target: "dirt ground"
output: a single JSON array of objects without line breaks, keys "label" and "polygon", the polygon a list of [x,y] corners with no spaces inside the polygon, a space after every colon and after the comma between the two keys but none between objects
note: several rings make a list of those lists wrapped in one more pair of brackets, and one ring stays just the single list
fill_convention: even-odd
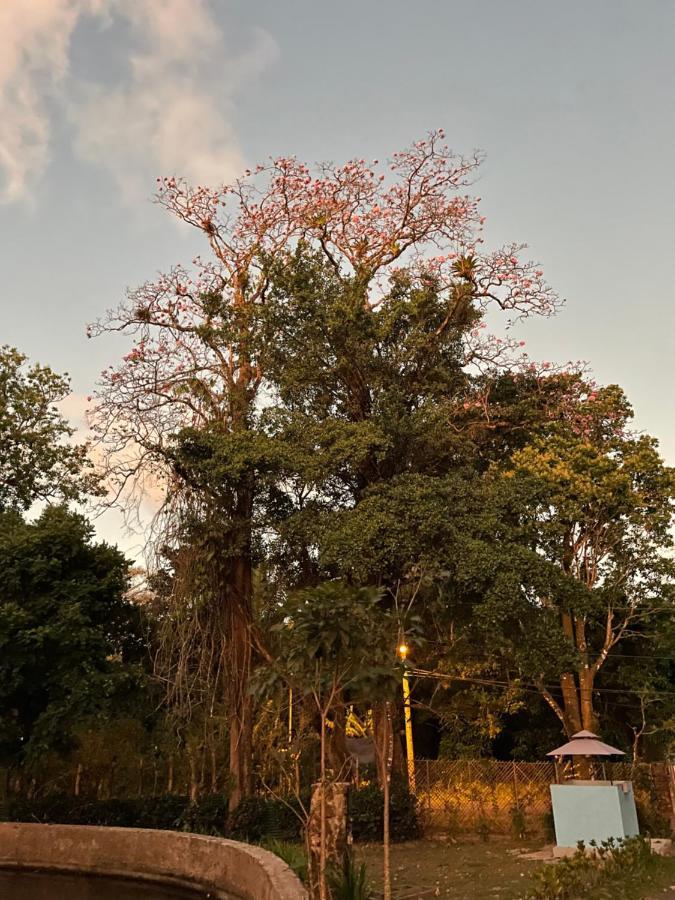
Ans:
[{"label": "dirt ground", "polygon": [[[531,875],[543,864],[539,861],[520,858],[522,853],[529,853],[542,847],[542,842],[516,842],[508,838],[492,837],[486,842],[468,837],[464,837],[456,841],[432,839],[392,845],[392,885],[395,900],[425,900],[436,897],[464,900],[521,900],[528,890]],[[644,900],[675,900],[675,859],[671,859],[652,885],[645,887]],[[365,860],[371,882],[376,891],[381,892],[382,845],[355,845],[356,860]]]},{"label": "dirt ground", "polygon": [[[519,851],[528,852],[542,845],[492,837],[485,843],[478,839],[464,838],[456,842],[430,839],[393,845],[391,858],[393,889],[396,900],[422,900],[435,897],[449,897],[468,900],[514,900],[524,895],[531,875],[541,863],[519,859]],[[381,845],[356,845],[356,858],[365,860],[371,881],[376,890],[381,891],[382,883],[381,876],[382,854]]]}]

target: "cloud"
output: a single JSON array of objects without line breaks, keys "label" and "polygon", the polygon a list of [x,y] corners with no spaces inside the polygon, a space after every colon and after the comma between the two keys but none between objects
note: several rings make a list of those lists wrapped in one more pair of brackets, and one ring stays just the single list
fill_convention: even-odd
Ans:
[{"label": "cloud", "polygon": [[[23,198],[44,173],[50,159],[50,115],[54,110],[65,114],[71,127],[74,150],[81,158],[110,172],[127,197],[147,196],[154,175],[179,174],[196,183],[225,181],[244,166],[233,122],[236,98],[247,82],[267,67],[276,57],[276,44],[265,31],[254,32],[244,49],[232,53],[205,0],[0,0],[0,30],[3,52],[0,62],[0,201],[9,202]],[[72,38],[79,24],[88,19],[99,22],[115,40],[123,41],[124,66],[113,82],[82,77],[71,72]]]},{"label": "cloud", "polygon": [[46,96],[62,83],[68,71],[68,54],[71,37],[79,14],[87,5],[82,2],[80,12],[71,0],[5,0],[0,5],[0,31],[2,46],[0,63],[0,201],[13,201],[23,195],[31,181],[43,173],[48,160],[49,126],[45,102]]}]

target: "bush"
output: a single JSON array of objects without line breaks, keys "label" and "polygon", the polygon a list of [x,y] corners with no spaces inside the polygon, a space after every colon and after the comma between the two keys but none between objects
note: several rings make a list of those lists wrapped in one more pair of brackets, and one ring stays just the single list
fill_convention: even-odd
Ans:
[{"label": "bush", "polygon": [[300,801],[295,796],[284,800],[259,796],[252,796],[243,799],[232,813],[229,820],[229,832],[233,838],[258,843],[267,837],[283,841],[296,841],[300,839],[301,833],[300,805]]},{"label": "bush", "polygon": [[614,900],[630,895],[629,891],[642,883],[657,862],[647,839],[639,836],[621,841],[610,839],[598,845],[592,842],[588,853],[582,841],[574,856],[556,863],[545,866],[533,876],[534,885],[527,895],[528,900],[572,900],[579,897],[610,897]]},{"label": "bush", "polygon": [[671,823],[658,809],[655,801],[650,798],[645,799],[641,797],[635,797],[636,809],[641,833],[652,837],[667,838],[671,837],[672,832]]},{"label": "bush", "polygon": [[224,836],[227,832],[227,825],[229,812],[228,808],[229,796],[224,794],[210,794],[202,797],[196,802],[189,805],[183,811],[181,818],[181,826],[183,830],[196,833],[218,836]]},{"label": "bush", "polygon": [[187,797],[183,795],[166,794],[154,797],[141,798],[136,801],[136,827],[163,830],[171,830],[183,828],[187,809],[189,808],[189,802]]},{"label": "bush", "polygon": [[[375,782],[358,789],[349,791],[349,810],[354,840],[367,841],[381,841],[383,837],[383,792]],[[420,836],[421,831],[417,811],[416,799],[409,791],[406,783],[402,779],[392,778],[390,797],[390,836],[392,841],[412,840]]]},{"label": "bush", "polygon": [[[121,799],[89,800],[63,795],[54,795],[34,800],[16,799],[9,804],[9,819],[15,821],[53,823],[146,828],[169,830],[184,828],[190,809],[187,797],[179,795],[165,795],[154,797]],[[199,824],[199,817],[194,824]]]}]

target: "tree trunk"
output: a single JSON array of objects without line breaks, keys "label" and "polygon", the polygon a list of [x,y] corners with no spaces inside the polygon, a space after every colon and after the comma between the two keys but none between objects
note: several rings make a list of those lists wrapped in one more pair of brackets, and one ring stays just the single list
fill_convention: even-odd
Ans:
[{"label": "tree trunk", "polygon": [[212,734],[210,749],[211,779],[211,783],[210,787],[213,794],[218,793],[218,776],[217,755],[217,751],[215,743],[216,737]]},{"label": "tree trunk", "polygon": [[80,794],[81,782],[82,771],[83,767],[81,762],[78,762],[76,772],[74,787],[74,796],[79,798]]},{"label": "tree trunk", "polygon": [[244,484],[238,493],[236,511],[232,537],[234,556],[232,560],[230,585],[225,585],[228,619],[227,635],[229,640],[229,672],[228,687],[230,711],[230,746],[229,760],[231,787],[228,809],[233,810],[243,798],[251,793],[252,786],[251,771],[252,747],[252,699],[249,692],[252,664],[251,632],[253,623],[252,599],[251,523],[253,504],[253,492],[249,484]]},{"label": "tree trunk", "polygon": [[375,759],[378,783],[383,790],[386,779],[386,756],[379,750],[384,746],[385,734],[385,727],[383,711],[383,707],[378,703],[372,708],[373,730],[373,741],[375,748]]},{"label": "tree trunk", "polygon": [[337,779],[342,780],[347,777],[347,766],[349,757],[346,744],[346,708],[343,702],[338,697],[333,713],[333,727],[329,742],[329,754],[330,764]]},{"label": "tree trunk", "polygon": [[582,723],[578,692],[575,679],[573,673],[564,673],[561,677],[560,682],[563,700],[563,712],[565,729],[567,736],[571,738],[571,736],[582,729]]},{"label": "tree trunk", "polygon": [[197,770],[197,761],[195,757],[194,750],[190,749],[188,752],[189,770],[190,781],[189,782],[189,798],[192,803],[197,802],[199,795],[199,786]]},{"label": "tree trunk", "polygon": [[390,793],[391,761],[393,754],[390,750],[392,733],[390,717],[390,707],[389,702],[384,703],[382,736],[383,740],[383,750],[382,755],[384,772],[383,791],[383,900],[391,900],[392,896],[390,856]]},{"label": "tree trunk", "polygon": [[172,753],[169,758],[168,772],[167,783],[167,793],[171,794],[173,792],[174,782],[174,757]]},{"label": "tree trunk", "polygon": [[319,894],[320,900],[327,900],[328,896],[326,874],[327,876],[326,843],[326,728],[325,715],[322,708],[321,713],[320,752],[320,778],[321,784],[320,807],[320,841],[319,864]]},{"label": "tree trunk", "polygon": [[594,675],[592,670],[586,664],[579,672],[579,686],[582,728],[591,731],[595,731],[597,724],[593,704],[593,695]]}]

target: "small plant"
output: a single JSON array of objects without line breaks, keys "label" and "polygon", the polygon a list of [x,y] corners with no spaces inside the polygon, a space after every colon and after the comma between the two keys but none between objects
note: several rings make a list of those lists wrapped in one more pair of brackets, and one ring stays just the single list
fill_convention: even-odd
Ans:
[{"label": "small plant", "polygon": [[374,895],[368,882],[366,866],[363,862],[357,866],[352,853],[347,853],[344,858],[342,868],[333,869],[329,874],[329,883],[332,900],[374,900]]},{"label": "small plant", "polygon": [[283,860],[304,883],[307,883],[308,877],[308,863],[306,854],[301,845],[295,843],[273,839],[269,839],[261,843],[263,847]]},{"label": "small plant", "polygon": [[524,813],[520,808],[515,807],[510,810],[511,828],[514,837],[520,840],[525,838],[527,834],[527,825]]},{"label": "small plant", "polygon": [[548,842],[555,841],[555,829],[553,813],[549,810],[541,816],[541,824],[545,839]]},{"label": "small plant", "polygon": [[482,842],[487,842],[490,834],[490,826],[488,820],[482,815],[477,822],[476,830]]}]

